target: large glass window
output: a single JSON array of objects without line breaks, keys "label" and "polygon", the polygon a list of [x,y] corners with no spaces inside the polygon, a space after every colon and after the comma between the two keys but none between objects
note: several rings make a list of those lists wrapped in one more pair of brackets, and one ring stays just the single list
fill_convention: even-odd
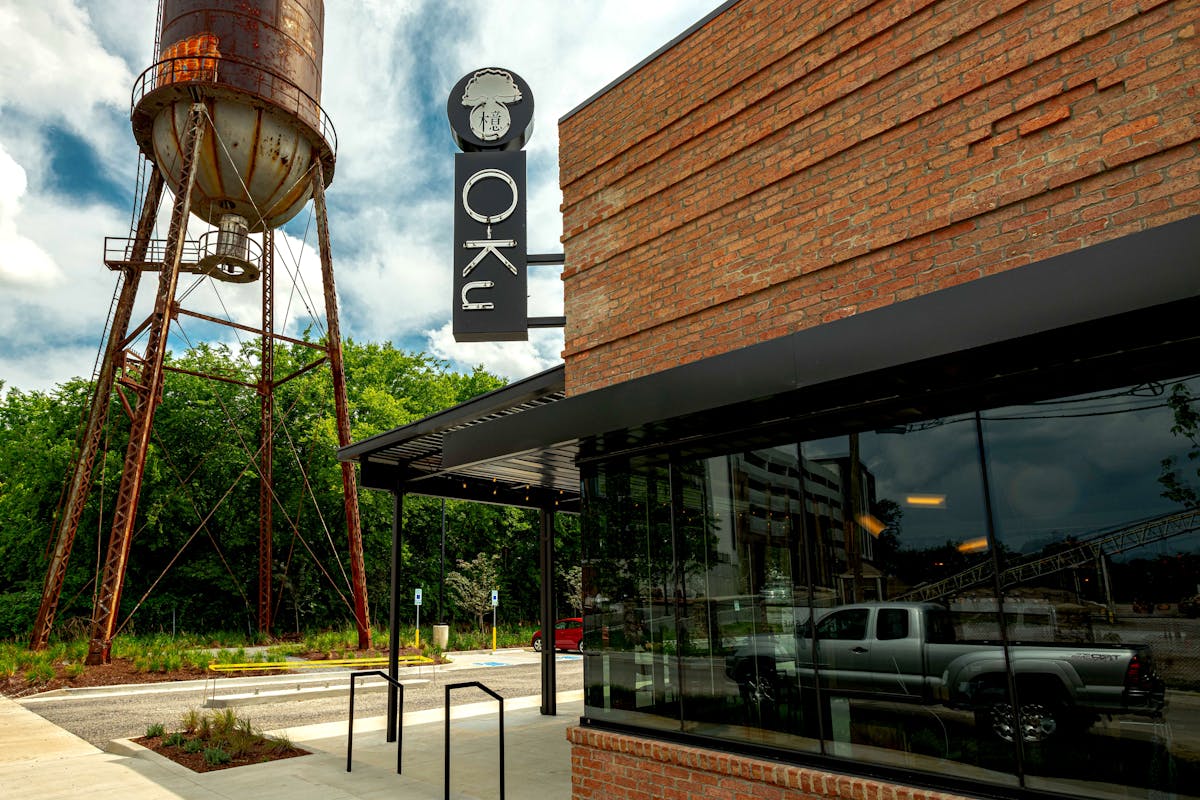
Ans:
[{"label": "large glass window", "polygon": [[1200,520],[1197,419],[1200,380],[1194,378],[1152,383],[992,410],[982,414],[1004,589],[1005,615],[1018,665],[1050,652],[1056,670],[1018,672],[1016,688],[1026,727],[1042,727],[1025,748],[1024,770],[1029,787],[1074,793],[1107,793],[1115,785],[1126,786],[1128,796],[1181,791],[1200,795],[1200,702],[1200,626],[1194,600],[1200,589]]},{"label": "large glass window", "polygon": [[673,656],[679,646],[676,609],[679,592],[671,517],[672,513],[670,473],[666,459],[644,459],[601,467],[584,485],[590,512],[583,517],[584,539],[589,543],[583,554],[585,697],[588,714],[601,718],[645,726],[678,729],[680,701],[677,661]]},{"label": "large glass window", "polygon": [[1200,380],[1189,378],[906,422],[824,438],[712,455],[681,452],[587,465],[584,472],[585,714],[596,719],[788,751],[864,763],[1088,797],[1200,798],[1200,466]]},{"label": "large glass window", "polygon": [[974,709],[986,697],[1000,703],[1009,697],[1002,644],[997,616],[972,613],[974,608],[994,606],[994,561],[988,545],[988,523],[975,415],[969,414],[855,433],[801,445],[811,474],[833,475],[837,491],[829,491],[830,481],[810,481],[809,500],[813,508],[832,508],[830,523],[814,522],[814,545],[829,551],[824,560],[834,565],[822,582],[835,607],[818,619],[812,644],[822,710],[827,713],[825,750],[832,755],[909,769],[943,772],[947,761],[998,784],[1016,784],[1016,757],[1011,743],[980,734]]}]

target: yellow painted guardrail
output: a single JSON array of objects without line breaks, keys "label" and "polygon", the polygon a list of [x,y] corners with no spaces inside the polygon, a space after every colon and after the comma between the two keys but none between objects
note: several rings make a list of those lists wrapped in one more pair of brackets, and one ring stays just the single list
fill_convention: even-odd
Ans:
[{"label": "yellow painted guardrail", "polygon": [[[305,661],[227,663],[210,662],[206,668],[212,672],[228,672],[262,670],[285,670],[319,668],[362,667],[386,666],[389,662],[388,657],[372,657],[374,658],[337,659]],[[423,665],[435,663],[433,659],[426,656],[416,655],[402,655],[397,658],[401,666]]]}]

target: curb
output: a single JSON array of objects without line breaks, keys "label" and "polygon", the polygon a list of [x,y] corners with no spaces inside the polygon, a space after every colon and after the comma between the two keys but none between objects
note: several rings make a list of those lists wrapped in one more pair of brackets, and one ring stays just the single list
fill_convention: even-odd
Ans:
[{"label": "curb", "polygon": [[130,739],[116,739],[108,742],[104,749],[108,753],[119,756],[143,759],[156,764],[178,774],[193,777],[204,774],[194,771],[134,742]]},{"label": "curb", "polygon": [[[298,701],[318,698],[348,696],[349,692],[349,683],[306,688],[297,686],[293,689],[207,697],[202,706],[206,708],[222,708],[246,706],[288,701]],[[377,693],[387,690],[387,683],[381,680],[360,682],[357,686],[356,693]],[[400,680],[401,685],[428,683],[429,679]]]}]

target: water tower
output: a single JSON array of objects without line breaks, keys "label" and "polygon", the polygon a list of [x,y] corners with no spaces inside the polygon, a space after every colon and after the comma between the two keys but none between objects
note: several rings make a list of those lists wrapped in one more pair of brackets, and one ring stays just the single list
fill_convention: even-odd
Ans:
[{"label": "water tower", "polygon": [[[161,396],[168,331],[173,319],[184,313],[218,324],[226,321],[183,309],[175,295],[181,272],[233,283],[262,282],[262,327],[235,326],[261,336],[261,377],[254,389],[260,396],[260,446],[256,455],[260,489],[259,630],[270,629],[271,576],[273,388],[280,383],[274,374],[273,345],[280,340],[304,344],[274,332],[274,232],[313,200],[326,306],[327,336],[313,365],[327,359],[332,372],[339,445],[351,443],[325,197],[334,169],[336,142],[331,124],[320,107],[324,12],[322,0],[160,0],[155,63],[136,80],[132,98],[132,129],[144,161],[138,177],[142,212],[129,238],[105,239],[105,263],[122,276],[87,422],[69,484],[31,645],[36,648],[46,645],[72,546],[87,497],[114,384],[119,384],[131,420],[122,476],[93,614],[88,664],[109,661],[154,415]],[[368,612],[355,478],[351,464],[341,463],[359,647],[369,646]],[[160,273],[152,315],[133,330],[147,332],[143,354],[129,350],[131,317],[140,277],[145,272]],[[165,183],[174,197],[165,241],[150,238]],[[188,215],[194,215],[213,227],[196,241],[187,239]]]}]

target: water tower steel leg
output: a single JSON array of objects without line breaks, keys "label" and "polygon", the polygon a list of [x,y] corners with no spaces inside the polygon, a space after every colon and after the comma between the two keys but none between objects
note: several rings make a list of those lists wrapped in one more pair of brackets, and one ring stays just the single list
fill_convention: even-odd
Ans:
[{"label": "water tower steel leg", "polygon": [[269,635],[271,627],[272,579],[273,494],[273,477],[274,345],[273,310],[274,248],[273,231],[269,230],[263,233],[262,286],[262,330],[260,364],[261,374],[259,386],[260,402],[259,557],[258,592],[258,631]]},{"label": "water tower steel leg", "polygon": [[[325,197],[323,168],[317,160],[312,181],[327,320],[327,344],[333,384],[339,448],[352,443],[348,412],[344,366]],[[345,511],[349,542],[349,551],[359,649],[370,649],[369,615],[356,480],[353,464],[344,460],[341,464]]]},{"label": "water tower steel leg", "polygon": [[145,260],[164,185],[162,174],[153,167],[136,231],[130,260],[135,266],[125,267],[121,289],[110,326],[109,336],[94,387],[88,420],[79,444],[79,453],[71,479],[45,581],[43,593],[31,636],[30,648],[38,651],[47,645],[60,598],[74,540],[92,485],[91,477],[105,426],[121,344],[127,332],[141,277],[139,263]]},{"label": "water tower steel leg", "polygon": [[141,384],[136,390],[137,403],[131,423],[128,442],[103,573],[93,614],[91,639],[86,660],[87,665],[110,663],[111,643],[116,630],[121,596],[155,410],[161,396],[163,372],[170,318],[174,310],[174,301],[195,173],[196,155],[203,138],[204,105],[196,103],[190,109],[182,153],[180,188],[174,201],[155,303],[151,318]]}]

